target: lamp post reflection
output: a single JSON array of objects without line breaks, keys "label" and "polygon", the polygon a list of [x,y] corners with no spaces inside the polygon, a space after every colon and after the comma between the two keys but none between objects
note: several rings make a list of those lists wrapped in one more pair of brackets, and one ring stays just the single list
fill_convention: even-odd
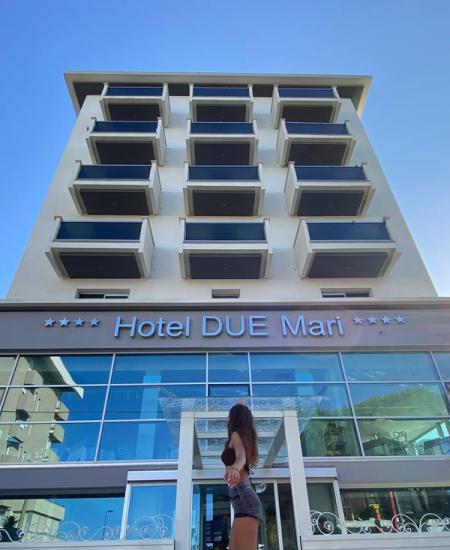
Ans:
[{"label": "lamp post reflection", "polygon": [[102,540],[104,540],[106,525],[107,519],[107,515],[114,512],[114,510],[110,509],[108,509],[105,513],[103,526],[102,533]]}]

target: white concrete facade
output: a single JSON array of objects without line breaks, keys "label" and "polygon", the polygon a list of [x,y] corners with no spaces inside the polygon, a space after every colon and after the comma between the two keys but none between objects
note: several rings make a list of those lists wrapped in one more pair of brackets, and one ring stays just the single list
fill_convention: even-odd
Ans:
[{"label": "white concrete facade", "polygon": [[[399,257],[392,269],[385,275],[374,278],[322,279],[301,278],[296,262],[294,240],[300,220],[298,216],[289,215],[284,189],[288,168],[279,166],[276,151],[278,131],[271,121],[271,97],[254,97],[252,118],[256,121],[258,146],[256,162],[262,163],[265,194],[259,211],[261,216],[225,218],[221,217],[219,221],[261,221],[267,217],[270,221],[270,246],[273,252],[270,272],[263,278],[255,280],[231,279],[183,279],[177,254],[180,248],[179,219],[187,215],[182,189],[186,186],[185,163],[189,157],[186,148],[188,121],[190,117],[189,96],[170,95],[170,117],[165,132],[167,146],[164,164],[158,167],[161,190],[159,214],[148,217],[155,243],[150,276],[137,279],[99,279],[72,279],[59,277],[45,254],[54,235],[56,226],[55,215],[66,221],[118,220],[123,221],[139,221],[140,216],[91,216],[79,214],[69,190],[79,168],[79,160],[84,164],[95,164],[86,142],[93,119],[104,120],[101,104],[102,95],[88,95],[82,106],[45,201],[7,297],[12,300],[45,301],[50,294],[54,301],[75,302],[78,289],[103,290],[121,288],[129,290],[129,303],[218,303],[211,296],[212,289],[231,288],[240,290],[240,302],[257,302],[321,301],[321,289],[371,289],[371,299],[426,298],[436,297],[436,292],[361,122],[359,113],[350,98],[341,98],[336,123],[345,123],[356,143],[347,166],[363,165],[374,193],[361,215],[354,217],[338,217],[340,221],[366,221],[387,219]],[[253,75],[222,75],[221,82],[252,84],[262,77]],[[160,75],[159,82],[196,82],[191,75]],[[297,76],[291,81],[299,86],[310,85],[311,77]],[[188,221],[217,221],[217,217],[188,216]],[[111,79],[133,81],[133,75],[111,75]],[[352,85],[352,77],[334,77],[335,84],[347,82]],[[283,78],[270,75],[266,80],[275,84]],[[365,96],[370,79],[363,80]],[[333,77],[323,77],[323,82],[333,83]],[[141,83],[146,81],[146,74],[138,76]],[[314,220],[329,221],[333,218],[321,217]],[[148,76],[149,84],[158,77]],[[28,275],[33,272],[32,282]],[[362,111],[362,102],[357,109]]]}]

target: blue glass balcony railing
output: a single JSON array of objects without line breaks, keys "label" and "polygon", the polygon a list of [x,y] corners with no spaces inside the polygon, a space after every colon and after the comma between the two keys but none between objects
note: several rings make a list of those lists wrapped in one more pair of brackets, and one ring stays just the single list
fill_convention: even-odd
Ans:
[{"label": "blue glass balcony railing", "polygon": [[384,222],[337,223],[309,222],[307,223],[310,239],[312,241],[392,241]]},{"label": "blue glass balcony railing", "polygon": [[258,166],[236,165],[198,165],[196,166],[189,166],[188,171],[188,179],[192,181],[259,181],[259,173]]},{"label": "blue glass balcony railing", "polygon": [[300,87],[296,88],[290,88],[278,87],[279,98],[334,98],[334,94],[332,88],[304,88]]},{"label": "blue glass balcony railing", "polygon": [[108,86],[106,96],[130,96],[161,97],[163,94],[163,86],[150,86],[146,87],[130,86]]},{"label": "blue glass balcony railing", "polygon": [[105,240],[118,241],[139,241],[141,232],[142,222],[63,222],[60,223],[57,235],[55,240],[60,241],[72,240],[89,241],[101,241]]},{"label": "blue glass balcony railing", "polygon": [[141,180],[150,178],[151,165],[110,165],[104,164],[102,165],[82,165],[78,173],[77,177],[78,181],[84,179],[89,180]]},{"label": "blue glass balcony railing", "polygon": [[155,133],[157,129],[157,121],[96,121],[93,132],[102,133],[123,133]]},{"label": "blue glass balcony railing", "polygon": [[194,86],[193,91],[193,97],[249,97],[250,95],[248,86],[237,87],[215,86]]},{"label": "blue glass balcony railing", "polygon": [[187,222],[185,226],[185,241],[189,242],[196,241],[261,241],[265,243],[266,239],[264,223],[191,223]]},{"label": "blue glass balcony railing", "polygon": [[249,122],[191,122],[191,134],[253,134],[254,132],[253,123]]},{"label": "blue glass balcony railing", "polygon": [[306,134],[329,135],[349,135],[346,124],[322,123],[314,123],[292,122],[285,122],[288,135],[289,134]]},{"label": "blue glass balcony railing", "polygon": [[296,165],[295,168],[297,179],[299,181],[367,181],[364,171],[362,167],[354,166],[310,166]]}]

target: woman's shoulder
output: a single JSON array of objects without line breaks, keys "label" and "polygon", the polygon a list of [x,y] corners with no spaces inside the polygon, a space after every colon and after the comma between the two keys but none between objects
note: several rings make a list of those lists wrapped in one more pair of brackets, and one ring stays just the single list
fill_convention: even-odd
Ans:
[{"label": "woman's shoulder", "polygon": [[235,431],[231,433],[230,439],[230,443],[234,444],[235,443],[241,443],[242,441],[241,437],[238,431]]}]

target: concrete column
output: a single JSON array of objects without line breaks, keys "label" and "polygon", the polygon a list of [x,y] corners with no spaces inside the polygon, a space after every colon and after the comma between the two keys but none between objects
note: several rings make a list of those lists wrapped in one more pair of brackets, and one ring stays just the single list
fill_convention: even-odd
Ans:
[{"label": "concrete column", "polygon": [[178,550],[190,550],[191,544],[191,528],[192,484],[193,454],[194,450],[194,411],[186,411],[181,413],[180,428],[179,451],[175,519],[175,545]]},{"label": "concrete column", "polygon": [[309,502],[307,490],[305,471],[303,459],[297,415],[296,410],[287,410],[283,413],[289,468],[296,532],[299,541],[302,535],[312,535],[312,531]]}]

